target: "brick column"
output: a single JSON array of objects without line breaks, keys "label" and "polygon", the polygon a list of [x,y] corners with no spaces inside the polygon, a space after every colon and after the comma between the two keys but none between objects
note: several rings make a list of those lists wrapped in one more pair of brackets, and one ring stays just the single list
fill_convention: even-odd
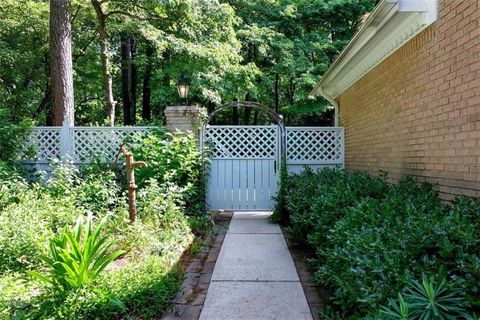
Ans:
[{"label": "brick column", "polygon": [[198,135],[199,125],[200,127],[200,117],[202,108],[197,105],[193,106],[167,106],[164,112],[166,119],[166,126],[167,130],[171,131],[180,130],[185,132],[190,131],[197,135]]}]

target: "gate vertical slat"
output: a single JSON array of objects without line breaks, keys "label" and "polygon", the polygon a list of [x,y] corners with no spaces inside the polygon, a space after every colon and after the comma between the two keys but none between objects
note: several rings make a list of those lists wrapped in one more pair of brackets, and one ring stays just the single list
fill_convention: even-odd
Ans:
[{"label": "gate vertical slat", "polygon": [[266,160],[261,160],[262,164],[261,169],[261,175],[262,179],[261,186],[261,194],[262,202],[261,207],[264,208],[268,208],[269,206],[269,186],[270,188],[269,181],[269,171],[270,161]]},{"label": "gate vertical slat", "polygon": [[238,165],[233,165],[232,168],[233,168],[232,175],[232,189],[233,193],[232,206],[235,209],[239,209],[240,205],[239,196],[239,186],[240,182],[239,169],[240,169]]},{"label": "gate vertical slat", "polygon": [[257,209],[255,201],[255,193],[254,195],[255,189],[255,161],[257,160],[247,160],[246,167],[247,165],[247,186],[246,191],[248,199],[247,204],[247,208],[244,209],[247,209],[251,210],[253,209]]}]

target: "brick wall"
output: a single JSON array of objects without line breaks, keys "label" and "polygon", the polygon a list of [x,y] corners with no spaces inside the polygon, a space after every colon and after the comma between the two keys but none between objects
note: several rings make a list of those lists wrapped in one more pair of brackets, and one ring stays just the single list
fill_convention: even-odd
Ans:
[{"label": "brick wall", "polygon": [[442,198],[448,200],[457,195],[480,196],[480,0],[440,0],[439,20],[406,44],[376,67],[338,97],[341,125],[345,127],[346,141],[346,169],[366,170],[375,175],[380,169],[389,171],[392,183],[407,174],[417,176],[419,181],[438,182]]}]

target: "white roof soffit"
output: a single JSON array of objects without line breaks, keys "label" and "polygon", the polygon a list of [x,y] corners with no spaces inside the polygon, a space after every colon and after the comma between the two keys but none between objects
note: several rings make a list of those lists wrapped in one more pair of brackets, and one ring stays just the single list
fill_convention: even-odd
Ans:
[{"label": "white roof soffit", "polygon": [[316,96],[321,95],[321,91],[331,97],[336,98],[369,71],[424,29],[437,20],[438,0],[382,0],[343,50],[311,93]]}]

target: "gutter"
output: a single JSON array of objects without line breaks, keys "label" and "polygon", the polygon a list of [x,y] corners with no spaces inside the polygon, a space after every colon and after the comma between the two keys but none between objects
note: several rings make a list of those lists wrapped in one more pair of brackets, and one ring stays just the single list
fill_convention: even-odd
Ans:
[{"label": "gutter", "polygon": [[329,101],[338,108],[337,104],[332,101],[366,74],[419,33],[437,20],[438,14],[438,0],[381,0],[375,9],[334,61],[327,71],[310,93],[315,96],[320,95]]}]

